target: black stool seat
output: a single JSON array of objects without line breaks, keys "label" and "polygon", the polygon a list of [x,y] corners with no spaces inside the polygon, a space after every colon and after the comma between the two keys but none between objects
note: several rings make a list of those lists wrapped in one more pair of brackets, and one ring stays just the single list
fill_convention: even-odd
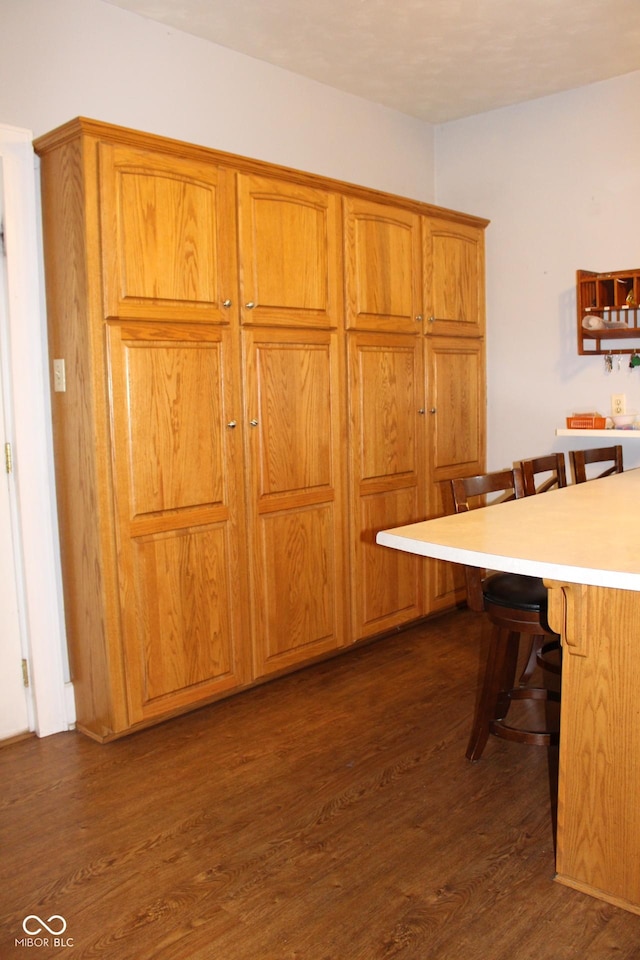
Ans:
[{"label": "black stool seat", "polygon": [[546,614],[548,602],[548,592],[541,578],[531,576],[508,573],[497,573],[490,575],[484,580],[482,586],[483,595],[486,601],[506,607],[535,611]]}]

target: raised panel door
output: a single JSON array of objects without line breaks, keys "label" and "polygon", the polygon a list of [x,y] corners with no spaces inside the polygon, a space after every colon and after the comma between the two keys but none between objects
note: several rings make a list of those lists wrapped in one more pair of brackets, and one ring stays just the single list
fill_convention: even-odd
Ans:
[{"label": "raised panel door", "polygon": [[116,527],[121,564],[120,594],[128,704],[131,725],[235,688],[248,678],[249,664],[244,638],[244,568],[238,549],[244,538],[241,487],[241,435],[234,425],[240,416],[236,373],[228,329],[210,326],[129,323],[108,326],[108,357],[110,378]]},{"label": "raised panel door", "polygon": [[340,202],[337,196],[327,191],[263,176],[238,174],[238,213],[241,322],[248,324],[329,328],[338,326],[342,313],[342,272]]},{"label": "raised panel door", "polygon": [[[475,338],[435,337],[425,339],[428,398],[427,402],[428,416],[429,483],[428,496],[429,518],[440,516],[450,511],[448,481],[454,477],[474,475],[483,472],[485,463],[485,440],[486,396],[484,340]],[[427,560],[429,612],[446,608],[463,599],[464,589],[462,570],[457,565],[434,560]]]},{"label": "raised panel door", "polygon": [[392,332],[415,333],[421,331],[422,259],[420,232],[420,217],[410,211],[363,199],[349,197],[344,199],[345,245],[346,325],[350,329]]},{"label": "raised panel door", "polygon": [[346,579],[343,481],[344,417],[340,400],[340,364],[336,335],[328,331],[260,329],[243,330],[247,385],[246,408],[252,574],[255,671],[258,676],[274,673],[337,648],[345,642],[345,609]]},{"label": "raised panel door", "polygon": [[425,519],[424,418],[421,338],[401,335],[352,333],[348,337],[350,441],[351,470],[350,515],[352,629],[355,639],[373,635],[417,618],[423,613],[423,560],[410,555],[382,547],[374,542],[377,531]]},{"label": "raised panel door", "polygon": [[104,282],[104,316],[109,317],[227,323],[236,313],[236,259],[233,175],[213,165],[120,144],[99,143],[100,213]]},{"label": "raised panel door", "polygon": [[484,228],[436,218],[423,218],[425,278],[425,330],[427,334],[462,336],[483,336],[485,327]]}]

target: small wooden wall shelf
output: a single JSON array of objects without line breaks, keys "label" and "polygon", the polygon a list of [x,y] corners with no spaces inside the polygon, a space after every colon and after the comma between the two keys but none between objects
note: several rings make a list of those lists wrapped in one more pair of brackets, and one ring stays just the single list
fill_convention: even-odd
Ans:
[{"label": "small wooden wall shelf", "polygon": [[[640,354],[639,304],[640,300],[640,268],[636,269],[601,273],[584,270],[577,270],[576,285],[578,351],[579,355]],[[638,341],[635,346],[628,343],[632,338]]]}]

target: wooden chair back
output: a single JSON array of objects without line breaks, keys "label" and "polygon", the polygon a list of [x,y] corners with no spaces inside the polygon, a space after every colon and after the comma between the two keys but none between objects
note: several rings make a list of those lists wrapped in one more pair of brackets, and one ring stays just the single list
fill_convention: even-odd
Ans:
[{"label": "wooden chair back", "polygon": [[[504,501],[524,497],[524,491],[521,469],[517,465],[515,468],[468,477],[456,478],[449,481],[455,513],[462,513],[484,506],[491,506]],[[479,612],[484,610],[482,583],[487,572],[479,568],[464,565],[464,570],[467,595],[467,603],[470,609]]]},{"label": "wooden chair back", "polygon": [[[580,450],[570,452],[571,467],[574,483],[582,483],[592,479],[596,479],[623,472],[623,453],[621,444],[612,446]],[[604,465],[604,469],[597,471],[588,477],[586,467],[593,464]]]},{"label": "wooden chair back", "polygon": [[[545,492],[554,488],[562,488],[567,486],[565,458],[563,453],[554,453],[521,461],[517,465],[521,468],[525,497]],[[538,479],[540,475],[544,475],[543,480]]]}]

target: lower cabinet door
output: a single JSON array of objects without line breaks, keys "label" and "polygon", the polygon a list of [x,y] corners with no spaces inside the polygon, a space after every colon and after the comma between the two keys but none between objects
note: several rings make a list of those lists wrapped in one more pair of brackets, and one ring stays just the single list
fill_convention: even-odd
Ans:
[{"label": "lower cabinet door", "polygon": [[351,592],[353,640],[375,635],[418,618],[423,614],[424,559],[375,544],[377,531],[425,519],[425,490],[424,445],[425,413],[423,400],[422,339],[415,335],[352,332],[348,336],[350,442]]},{"label": "lower cabinet door", "polygon": [[243,338],[246,385],[245,433],[247,444],[249,521],[251,566],[251,603],[254,643],[254,668],[256,676],[266,676],[332,651],[345,643],[345,601],[347,589],[345,549],[343,477],[344,419],[339,391],[340,365],[336,333],[328,331],[244,328]]},{"label": "lower cabinet door", "polygon": [[[428,407],[428,516],[433,518],[450,512],[449,495],[449,480],[456,477],[473,475],[483,472],[485,463],[486,382],[485,377],[484,339],[471,337],[438,337],[425,337]],[[463,600],[465,595],[463,571],[459,565],[429,559],[427,567],[428,612],[446,609]]]},{"label": "lower cabinet door", "polygon": [[130,725],[174,712],[243,684],[250,676],[250,649],[247,639],[245,561],[240,549],[245,540],[242,494],[242,439],[236,425],[240,420],[237,371],[227,328],[214,326],[134,323],[108,326],[108,345],[116,525],[118,542],[121,618]]}]

